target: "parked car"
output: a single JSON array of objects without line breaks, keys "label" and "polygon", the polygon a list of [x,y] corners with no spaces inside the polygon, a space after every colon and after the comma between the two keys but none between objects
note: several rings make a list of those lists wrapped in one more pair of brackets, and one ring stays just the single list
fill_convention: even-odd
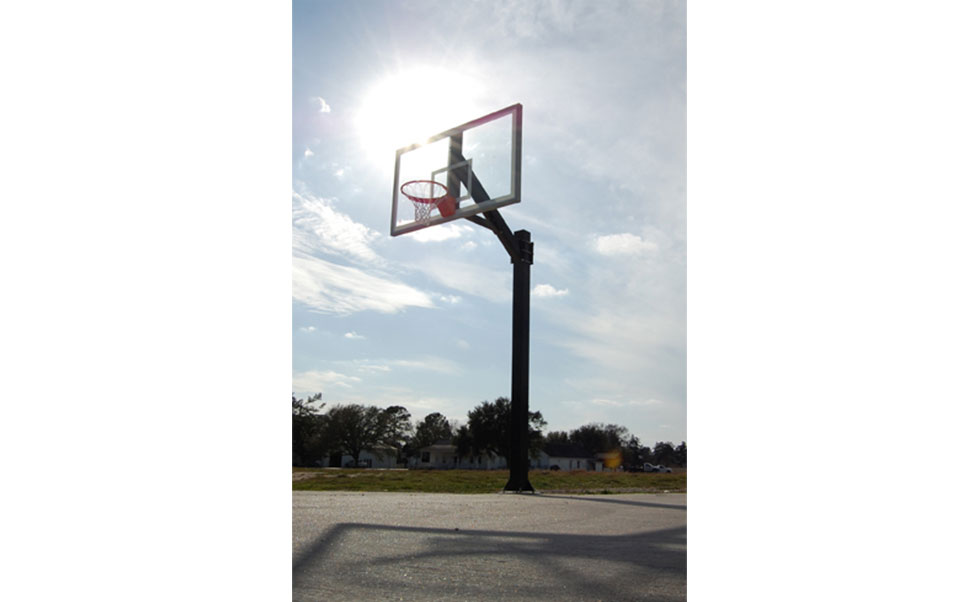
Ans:
[{"label": "parked car", "polygon": [[672,473],[672,469],[663,465],[654,465],[650,463],[644,463],[643,468],[644,472],[668,473]]}]

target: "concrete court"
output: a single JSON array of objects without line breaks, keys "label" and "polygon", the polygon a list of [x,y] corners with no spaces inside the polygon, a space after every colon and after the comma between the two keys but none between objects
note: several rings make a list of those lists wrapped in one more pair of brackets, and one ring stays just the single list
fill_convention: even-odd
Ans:
[{"label": "concrete court", "polygon": [[556,600],[563,601],[627,601],[634,600],[683,601],[686,596],[686,494],[564,495],[374,493],[293,491],[293,599],[301,601],[447,600],[468,601]]}]

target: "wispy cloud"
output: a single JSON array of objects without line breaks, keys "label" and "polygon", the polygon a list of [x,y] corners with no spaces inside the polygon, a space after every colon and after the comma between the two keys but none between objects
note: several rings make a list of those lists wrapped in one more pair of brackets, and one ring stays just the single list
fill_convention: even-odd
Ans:
[{"label": "wispy cloud", "polygon": [[595,12],[589,8],[597,3],[588,2],[584,3],[565,2],[533,3],[520,0],[496,0],[491,6],[495,17],[483,25],[488,26],[496,26],[502,34],[525,39],[546,39],[553,36],[562,36],[570,34],[576,26],[576,22],[585,17],[594,18]]},{"label": "wispy cloud", "polygon": [[[475,47],[494,47],[493,60],[476,59],[476,68],[508,78],[507,96],[521,99],[527,110],[525,118],[536,125],[536,138],[543,142],[533,154],[553,165],[557,160],[575,169],[578,177],[552,183],[550,194],[576,196],[585,180],[592,182],[602,201],[570,212],[563,204],[540,204],[537,213],[552,225],[561,223],[579,232],[600,222],[605,227],[627,220],[657,223],[680,238],[685,235],[686,79],[685,55],[686,39],[684,0],[618,3],[581,1],[531,2],[520,0],[498,0],[490,6],[469,2],[467,8],[441,18],[458,21],[462,18],[481,27],[456,27],[462,31],[478,31],[467,41]],[[520,67],[531,53],[547,57],[546,65],[575,65],[580,72],[595,74],[592,78],[569,77],[566,69]],[[652,79],[637,74],[656,74]]]},{"label": "wispy cloud", "polygon": [[344,373],[353,372],[376,375],[380,373],[389,373],[391,369],[386,360],[372,359],[351,359],[349,360],[338,360],[330,362],[331,367]]},{"label": "wispy cloud", "polygon": [[597,398],[590,400],[590,403],[600,406],[623,407],[637,407],[660,406],[664,404],[664,402],[656,399],[639,399],[617,400],[602,398]]},{"label": "wispy cloud", "polygon": [[[409,307],[436,307],[428,294],[402,283],[384,271],[386,263],[371,246],[381,235],[334,208],[332,200],[317,197],[312,194],[293,192],[294,245],[293,256],[293,298],[318,312],[337,315],[344,315],[361,311],[378,311],[384,313],[393,313]],[[369,266],[364,268],[341,265],[319,255],[336,256]]]},{"label": "wispy cloud", "polygon": [[418,358],[410,360],[393,360],[388,363],[393,366],[408,368],[412,370],[423,370],[449,374],[454,374],[462,372],[460,366],[457,362],[447,358],[435,356],[423,356]]},{"label": "wispy cloud", "polygon": [[330,370],[312,370],[293,375],[293,390],[299,392],[323,392],[331,389],[337,387],[349,389],[361,381],[359,377],[346,375],[341,373]]},{"label": "wispy cloud", "polygon": [[623,233],[595,237],[595,247],[598,252],[603,255],[634,255],[656,251],[657,247],[655,243],[645,240],[639,236],[629,233]]},{"label": "wispy cloud", "polygon": [[294,248],[310,253],[319,252],[345,256],[375,265],[382,263],[380,256],[369,245],[381,235],[333,208],[331,200],[293,192]]},{"label": "wispy cloud", "polygon": [[409,307],[435,307],[428,295],[410,286],[384,278],[371,275],[359,269],[335,264],[307,255],[293,254],[293,298],[318,312],[337,315],[344,315],[361,311],[376,311],[384,313],[394,313]]},{"label": "wispy cloud", "polygon": [[374,374],[391,372],[395,370],[404,369],[411,372],[426,371],[448,374],[462,373],[462,369],[459,363],[450,358],[430,355],[423,355],[405,359],[377,358],[350,360],[343,360],[331,362],[331,366],[345,372],[354,372]]},{"label": "wispy cloud", "polygon": [[313,100],[314,103],[320,113],[331,113],[331,108],[322,97],[314,97]]},{"label": "wispy cloud", "polygon": [[306,148],[304,152],[304,157],[308,157],[307,158],[312,156],[315,154],[308,148]]},{"label": "wispy cloud", "polygon": [[305,332],[310,333],[316,331],[316,328],[313,326],[307,326],[305,327],[301,327],[298,329],[302,332]]},{"label": "wispy cloud", "polygon": [[442,285],[467,294],[483,298],[495,302],[506,302],[511,299],[512,278],[509,273],[489,268],[479,264],[456,260],[446,257],[427,257],[415,265],[419,270]]},{"label": "wispy cloud", "polygon": [[405,235],[406,237],[419,242],[439,242],[459,238],[465,234],[472,233],[474,229],[466,225],[454,223],[448,223],[433,227],[425,228]]},{"label": "wispy cloud", "polygon": [[548,284],[537,284],[530,293],[534,297],[544,298],[555,297],[561,297],[567,295],[569,291],[566,289],[558,289]]},{"label": "wispy cloud", "polygon": [[[616,262],[586,262],[582,268],[582,278],[577,286],[575,296],[566,302],[549,304],[548,312],[540,312],[540,318],[561,326],[561,334],[555,342],[587,362],[594,369],[593,374],[602,374],[609,382],[568,383],[583,392],[603,391],[597,398],[609,400],[646,399],[655,398],[676,401],[685,397],[686,349],[686,317],[684,270],[660,253],[619,255]],[[630,237],[621,237],[620,241],[632,241]]]},{"label": "wispy cloud", "polygon": [[361,340],[365,339],[364,335],[360,335],[353,331],[345,333],[344,338],[350,339]]},{"label": "wispy cloud", "polygon": [[460,369],[459,364],[448,358],[429,355],[415,359],[407,360],[392,360],[390,365],[402,368],[409,368],[413,371],[419,370],[423,370],[431,372],[439,372],[443,374],[460,374]]},{"label": "wispy cloud", "polygon": [[391,368],[389,366],[382,364],[365,363],[362,361],[357,361],[355,367],[360,372],[373,373],[386,372],[390,372]]}]

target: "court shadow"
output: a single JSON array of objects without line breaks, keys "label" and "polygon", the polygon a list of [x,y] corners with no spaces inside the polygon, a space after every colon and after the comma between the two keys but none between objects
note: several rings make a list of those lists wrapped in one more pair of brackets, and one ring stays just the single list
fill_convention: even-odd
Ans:
[{"label": "court shadow", "polygon": [[572,500],[577,502],[618,504],[645,507],[684,510],[685,512],[687,508],[686,504],[670,504],[654,501],[624,500],[593,495],[578,495],[535,494],[535,497]]},{"label": "court shadow", "polygon": [[[294,598],[314,599],[329,593],[336,599],[337,592],[351,592],[347,600],[368,595],[386,599],[391,592],[403,591],[410,584],[413,599],[487,599],[487,591],[498,591],[511,599],[580,599],[581,591],[602,600],[656,599],[661,600],[683,600],[686,580],[686,527],[613,535],[598,535],[475,530],[445,528],[388,526],[360,523],[340,523],[327,530],[293,560]],[[611,579],[609,575],[621,575],[623,579]],[[658,592],[651,598],[643,593]]]}]

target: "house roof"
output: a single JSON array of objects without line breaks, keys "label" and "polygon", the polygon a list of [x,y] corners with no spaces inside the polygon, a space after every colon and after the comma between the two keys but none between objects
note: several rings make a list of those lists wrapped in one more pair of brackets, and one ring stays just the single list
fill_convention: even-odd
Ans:
[{"label": "house roof", "polygon": [[591,458],[592,456],[580,444],[564,443],[546,443],[544,447],[545,452],[549,457],[576,458]]},{"label": "house roof", "polygon": [[450,439],[442,439],[437,441],[432,445],[420,448],[420,451],[437,452],[444,452],[455,453],[457,447],[452,444]]}]

